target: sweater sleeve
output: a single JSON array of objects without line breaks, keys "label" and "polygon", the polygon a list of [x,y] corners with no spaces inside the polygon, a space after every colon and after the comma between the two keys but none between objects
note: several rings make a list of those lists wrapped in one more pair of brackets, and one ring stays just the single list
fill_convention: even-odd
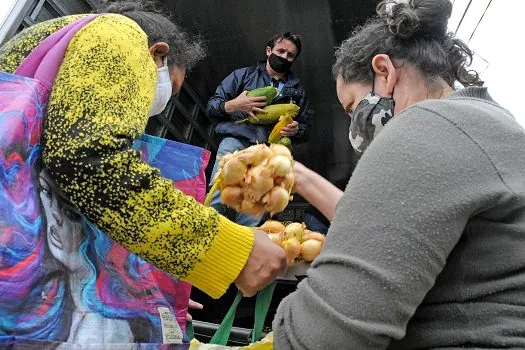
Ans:
[{"label": "sweater sleeve", "polygon": [[225,110],[225,103],[239,96],[244,87],[245,76],[247,72],[247,68],[241,68],[234,71],[223,80],[217,88],[213,96],[209,100],[207,106],[207,113],[209,117],[214,118],[219,121],[230,120],[240,120],[246,118],[245,114],[241,112],[227,113]]},{"label": "sweater sleeve", "polygon": [[132,149],[132,141],[144,132],[156,85],[156,67],[149,54],[146,35],[133,21],[121,15],[104,15],[96,19],[78,32],[70,43],[53,88],[44,127],[43,162],[59,186],[84,215],[120,244],[160,268],[191,283],[213,297],[219,297],[236,278],[246,262],[253,244],[253,234],[250,229],[232,223],[212,209],[204,207],[175,188],[170,180],[162,178],[158,170],[141,161],[138,152]]},{"label": "sweater sleeve", "polygon": [[470,216],[493,205],[497,196],[489,194],[502,193],[504,186],[488,157],[465,133],[442,116],[419,107],[411,107],[391,121],[367,150],[360,161],[339,204],[320,257],[315,260],[308,272],[308,278],[300,284],[297,291],[282,302],[274,319],[275,349],[324,349],[328,343],[333,349],[385,349],[393,339],[404,338],[407,324],[442,270],[450,253],[460,238]]}]

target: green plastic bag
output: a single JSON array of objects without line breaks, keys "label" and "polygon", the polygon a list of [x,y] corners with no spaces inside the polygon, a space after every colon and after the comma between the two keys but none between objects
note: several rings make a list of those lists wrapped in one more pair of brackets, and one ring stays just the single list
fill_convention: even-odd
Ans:
[{"label": "green plastic bag", "polygon": [[238,292],[230,308],[211,340],[209,344],[203,344],[192,338],[193,330],[191,324],[188,324],[187,331],[188,336],[192,341],[190,346],[190,350],[218,350],[222,349],[269,350],[273,348],[273,334],[270,333],[266,338],[258,342],[261,338],[262,333],[264,326],[264,322],[269,309],[276,284],[275,281],[257,294],[256,301],[254,321],[254,328],[252,334],[251,345],[244,347],[226,347],[229,339],[235,316],[238,306],[243,297],[242,293]]}]

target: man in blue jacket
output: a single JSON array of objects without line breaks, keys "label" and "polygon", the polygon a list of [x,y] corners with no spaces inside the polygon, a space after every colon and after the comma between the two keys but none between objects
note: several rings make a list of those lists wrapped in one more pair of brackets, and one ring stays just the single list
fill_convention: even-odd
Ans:
[{"label": "man in blue jacket", "polygon": [[[307,142],[310,127],[307,118],[307,98],[305,89],[298,79],[290,70],[291,66],[300,54],[302,46],[300,36],[287,32],[270,39],[266,48],[267,59],[256,66],[241,68],[234,71],[222,81],[209,101],[207,107],[208,115],[218,121],[216,128],[216,133],[223,138],[219,146],[215,163],[212,174],[212,180],[218,168],[220,159],[224,154],[243,149],[258,143],[265,143],[274,125],[257,125],[246,123],[235,124],[235,122],[257,112],[265,112],[261,109],[266,105],[264,97],[247,97],[247,91],[267,86],[275,86],[279,91],[272,104],[293,102],[300,107],[300,112],[293,122],[281,131],[281,135],[289,137],[293,143]],[[262,218],[237,213],[220,203],[220,194],[216,191],[210,204],[221,213],[240,224],[247,226],[257,226]]]}]

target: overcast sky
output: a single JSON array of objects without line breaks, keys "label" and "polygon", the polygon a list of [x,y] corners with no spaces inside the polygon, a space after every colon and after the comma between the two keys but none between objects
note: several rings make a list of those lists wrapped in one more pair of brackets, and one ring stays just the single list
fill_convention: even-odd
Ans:
[{"label": "overcast sky", "polygon": [[[519,107],[520,100],[525,98],[523,87],[525,80],[525,71],[521,63],[523,48],[523,15],[525,11],[525,0],[473,0],[467,13],[457,33],[458,37],[465,41],[476,54],[474,68],[481,70],[481,76],[494,99],[504,107],[511,111],[521,125],[525,127],[525,116],[524,109]],[[453,14],[449,22],[449,29],[455,31],[470,0],[454,0]],[[468,41],[490,1],[490,6],[470,41]]]},{"label": "overcast sky", "polygon": [[[495,100],[513,113],[520,124],[525,126],[525,112],[519,108],[519,101],[525,98],[523,86],[525,81],[525,74],[521,61],[523,49],[523,15],[525,11],[525,0],[519,0],[453,0],[454,5],[453,13],[449,23],[449,30],[455,31],[469,2],[471,3],[458,31],[457,36],[467,42],[470,48],[474,50],[476,54],[474,68],[479,71],[489,90]],[[0,0],[0,23],[3,21],[16,0]],[[489,2],[491,3],[482,20],[471,39],[470,38]]]},{"label": "overcast sky", "polygon": [[15,0],[0,0],[0,23],[2,22],[14,3],[15,3]]}]

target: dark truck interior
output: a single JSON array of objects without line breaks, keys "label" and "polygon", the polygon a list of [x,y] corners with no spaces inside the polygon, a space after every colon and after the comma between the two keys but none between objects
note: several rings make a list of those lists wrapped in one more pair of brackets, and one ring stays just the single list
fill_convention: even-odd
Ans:
[{"label": "dark truck interior", "polygon": [[[324,176],[343,190],[357,161],[348,141],[348,119],[337,99],[331,72],[335,47],[358,25],[363,23],[374,13],[377,2],[368,0],[284,0],[246,1],[224,0],[217,2],[206,0],[163,0],[164,4],[182,27],[192,34],[199,34],[206,43],[208,55],[188,76],[180,93],[173,97],[163,113],[151,119],[147,127],[147,133],[177,141],[196,145],[210,150],[213,154],[206,172],[209,178],[220,139],[214,133],[214,121],[206,116],[206,104],[220,82],[235,69],[254,65],[265,58],[266,43],[273,35],[289,31],[301,35],[303,50],[291,69],[301,80],[307,91],[309,99],[308,113],[311,124],[310,138],[306,144],[294,145],[294,158]],[[15,20],[6,40],[26,27],[41,21],[69,14],[89,12],[99,0],[30,0],[25,3],[23,9]],[[193,317],[196,336],[200,341],[208,341],[227,312],[237,292],[233,285],[221,299],[214,300],[194,288],[191,298],[205,305],[203,310],[191,310]],[[255,298],[244,298],[239,306],[230,339],[231,345],[247,345],[253,323]],[[270,327],[277,307],[282,298],[294,291],[302,275],[286,280],[280,280],[277,285],[265,326]],[[282,221],[301,221],[305,210],[309,207],[302,198],[295,196],[294,201],[276,218]]]},{"label": "dark truck interior", "polygon": [[[294,158],[310,167],[344,189],[356,161],[355,156],[348,141],[348,120],[337,99],[331,72],[334,49],[352,30],[374,13],[376,2],[364,0],[271,0],[263,2],[249,1],[241,2],[230,0],[222,1],[220,6],[209,6],[209,0],[180,0],[166,2],[180,24],[193,33],[200,33],[207,44],[209,55],[189,76],[182,92],[173,99],[165,114],[150,123],[148,132],[209,148],[213,153],[220,141],[213,133],[213,121],[205,116],[205,105],[221,81],[234,70],[241,67],[255,65],[257,61],[265,59],[264,49],[269,38],[275,34],[290,31],[300,34],[303,42],[303,50],[292,68],[306,88],[309,98],[309,115],[312,126],[308,143],[294,147]],[[204,305],[204,310],[192,310],[196,337],[203,341],[208,341],[227,312],[237,292],[233,285],[221,299],[214,300],[194,288],[191,297]],[[247,345],[254,320],[255,298],[244,298],[239,306],[230,339],[230,345]],[[294,291],[302,275],[293,280],[278,280],[265,326],[270,327],[277,307],[282,298]],[[294,200],[285,211],[277,217],[282,221],[301,221],[305,210],[309,205],[296,195]]]}]

